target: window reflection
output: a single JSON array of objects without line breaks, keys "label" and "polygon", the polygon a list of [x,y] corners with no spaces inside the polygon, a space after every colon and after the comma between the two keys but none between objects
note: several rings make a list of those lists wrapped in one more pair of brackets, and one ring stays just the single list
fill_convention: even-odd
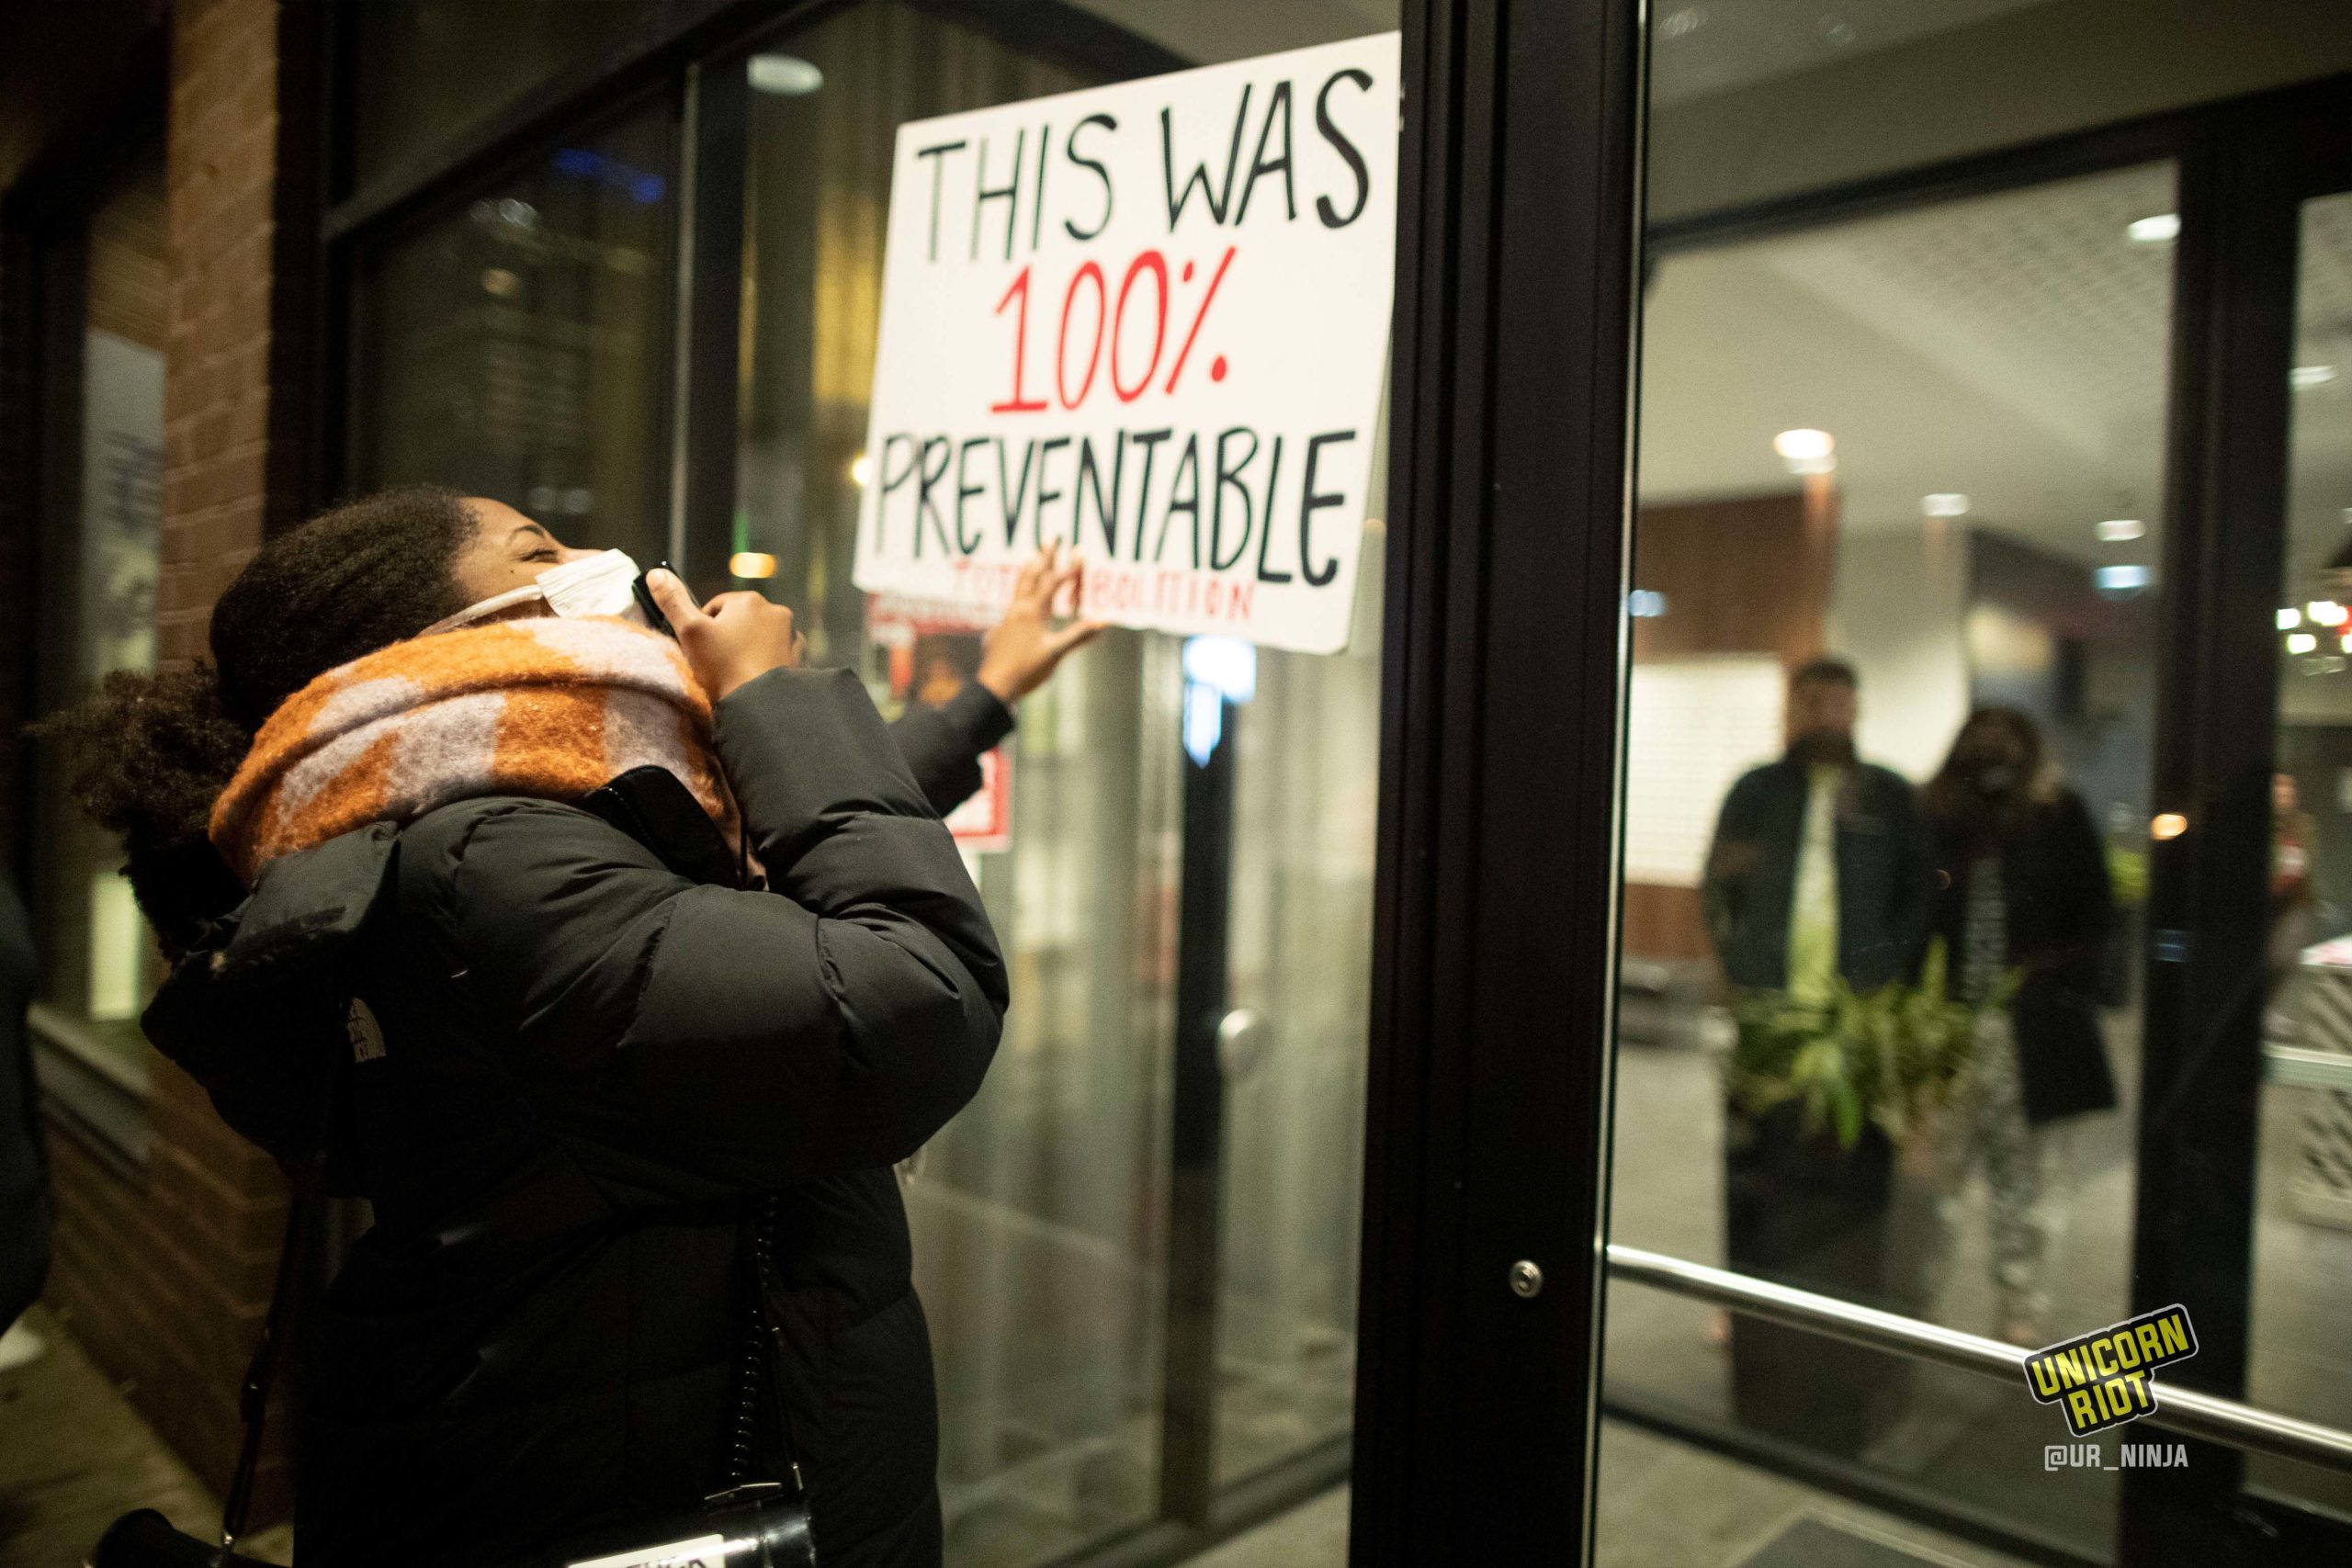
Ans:
[{"label": "window reflection", "polygon": [[[1665,256],[1645,298],[1640,506],[1634,544],[1623,979],[1611,1238],[2022,1344],[2127,1314],[2139,987],[2132,958],[2143,876],[2172,252],[2132,226],[2174,210],[2171,169],[2155,165]],[[1799,1448],[1893,1474],[2099,1553],[2112,1513],[2104,1472],[2010,1475],[2040,1450],[2039,1410],[1984,1382],[1626,1287],[1611,1304],[1604,1389],[1616,1407],[1747,1443]],[[1604,1484],[1623,1449],[1603,1443]]]},{"label": "window reflection", "polygon": [[[159,164],[132,177],[94,208],[78,249],[58,246],[53,261],[74,271],[82,309],[44,391],[54,416],[51,456],[58,470],[44,510],[43,564],[51,585],[44,594],[40,678],[44,708],[62,707],[110,671],[153,669],[164,446],[167,257],[164,178]],[[147,1049],[135,1022],[150,993],[150,946],[111,838],[64,798],[64,759],[54,741],[38,744],[33,905],[43,971],[35,1025],[123,1082],[144,1084]]]},{"label": "window reflection", "polygon": [[551,149],[419,233],[395,241],[361,262],[355,321],[359,369],[352,459],[358,489],[427,481],[499,499],[551,524],[570,544],[628,548],[649,564],[667,555],[667,418],[673,291],[670,258],[676,204],[674,130],[665,110],[650,111],[598,134]]},{"label": "window reflection", "polygon": [[[2301,218],[2293,362],[2289,367],[2288,555],[2276,620],[2279,653],[2279,705],[2269,864],[2271,904],[2264,1032],[2268,1045],[2352,1057],[2345,1005],[2352,988],[2352,195],[2334,194],[2303,203]],[[2352,1249],[2352,1087],[2282,1082],[2274,1067],[2263,1094],[2256,1169],[2254,1275],[2247,1397],[2264,1407],[2336,1427],[2352,1426],[2352,1348],[2338,1304]],[[2336,1511],[2352,1511],[2352,1479],[2257,1456],[2247,1462],[2253,1484]]]},{"label": "window reflection", "polygon": [[[978,801],[955,823],[1012,967],[1015,998],[999,1057],[978,1100],[930,1147],[905,1191],[938,1369],[949,1562],[1045,1563],[1169,1510],[1167,1433],[1212,1434],[1205,1483],[1225,1486],[1303,1457],[1340,1478],[1352,1408],[1357,1239],[1375,801],[1381,535],[1374,528],[1346,651],[1322,658],[1241,649],[1250,674],[1206,694],[1215,725],[1187,727],[1185,641],[1122,630],[1106,634],[1027,701],[989,778],[1009,795],[1009,833]],[[1164,65],[1170,47],[1226,59],[1393,27],[1385,6],[1165,6],[1105,3],[1088,8],[1132,30],[1117,49],[992,35],[910,5],[864,4],[763,46],[743,61],[747,123],[735,512],[685,542],[691,569],[755,585],[798,608],[815,658],[859,668],[884,709],[946,694],[969,674],[984,626],[945,606],[854,590],[850,576],[878,315],[891,145],[902,121],[1062,91]],[[1220,749],[1231,764],[1222,1156],[1215,1255],[1199,1258],[1181,1239],[1201,1200],[1170,1155],[1179,972],[1186,941],[1186,770]],[[1195,1371],[1172,1319],[1206,1310],[1215,1360]]]},{"label": "window reflection", "polygon": [[400,0],[345,6],[340,20],[354,35],[353,184],[363,186],[409,159],[426,156],[569,66],[578,65],[660,15],[657,0]]}]

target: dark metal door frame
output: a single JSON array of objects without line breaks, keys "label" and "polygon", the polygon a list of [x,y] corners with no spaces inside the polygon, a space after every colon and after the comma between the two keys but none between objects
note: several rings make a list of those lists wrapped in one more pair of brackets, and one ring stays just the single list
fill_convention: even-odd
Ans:
[{"label": "dark metal door frame", "polygon": [[[1616,889],[1615,826],[1641,119],[1640,35],[1633,0],[1408,4],[1403,65],[1408,112],[1400,190],[1390,527],[1352,1549],[1355,1564],[1562,1562],[1578,1559],[1589,1538]],[[1513,1290],[1519,1262],[1541,1269],[1540,1290]]]},{"label": "dark metal door frame", "polygon": [[[2352,188],[2352,78],[2338,78],[2209,110],[2189,122],[2182,145],[2173,404],[2168,433],[2165,633],[2160,654],[2153,805],[2188,818],[2188,831],[2152,847],[2148,979],[2135,1210],[2133,1311],[2184,1301],[2196,1316],[2199,1355],[2166,1376],[2204,1391],[2242,1399],[2249,1358],[2269,896],[2272,772],[2276,766],[2279,665],[2273,615],[2282,588],[2287,526],[2287,467],[2300,205],[2307,197]],[[2123,1568],[2182,1562],[2272,1564],[2352,1561],[2352,1530],[2312,1511],[2246,1492],[2242,1453],[2192,1441],[2187,1471],[2123,1472],[2117,1551]]]}]

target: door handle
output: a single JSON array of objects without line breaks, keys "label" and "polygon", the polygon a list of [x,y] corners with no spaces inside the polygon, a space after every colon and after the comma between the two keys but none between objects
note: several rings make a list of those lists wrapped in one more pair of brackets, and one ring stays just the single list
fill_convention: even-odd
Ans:
[{"label": "door handle", "polygon": [[1272,1025],[1270,1020],[1254,1010],[1244,1008],[1227,1012],[1218,1023],[1215,1037],[1221,1077],[1228,1087],[1249,1077],[1261,1064],[1272,1043]]}]

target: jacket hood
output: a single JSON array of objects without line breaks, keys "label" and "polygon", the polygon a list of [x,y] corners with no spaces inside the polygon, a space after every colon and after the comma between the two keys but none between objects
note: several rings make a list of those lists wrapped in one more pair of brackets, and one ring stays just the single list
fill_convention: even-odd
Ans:
[{"label": "jacket hood", "polygon": [[292,1169],[315,1164],[330,1142],[339,1080],[334,1068],[346,1056],[358,937],[386,886],[398,839],[396,827],[381,822],[272,862],[243,905],[209,925],[167,976],[142,1018],[144,1032],[161,1052],[201,1083],[226,1122]]}]

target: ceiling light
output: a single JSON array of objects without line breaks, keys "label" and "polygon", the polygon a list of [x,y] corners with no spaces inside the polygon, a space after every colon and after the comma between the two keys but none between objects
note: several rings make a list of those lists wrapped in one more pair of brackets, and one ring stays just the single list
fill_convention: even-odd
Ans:
[{"label": "ceiling light", "polygon": [[2352,613],[2340,604],[2330,600],[2310,602],[2305,607],[2305,615],[2313,624],[2325,626],[2339,626],[2352,619]]},{"label": "ceiling light", "polygon": [[2104,594],[2125,598],[2145,588],[2150,579],[2149,569],[2143,565],[2128,564],[2097,568],[2095,578],[2098,589]]},{"label": "ceiling light", "polygon": [[2154,818],[2151,826],[2152,838],[2161,840],[2169,840],[2180,837],[2188,829],[2188,820],[2184,815],[2177,813],[2162,813]]},{"label": "ceiling light", "polygon": [[1663,38],[1674,39],[1687,36],[1706,25],[1708,17],[1704,9],[1697,5],[1680,8],[1665,16],[1659,25],[1659,32]]},{"label": "ceiling light", "polygon": [[1921,508],[1923,514],[1929,517],[1946,518],[1962,516],[1970,511],[1971,500],[1966,494],[1955,492],[1928,493],[1922,498]]},{"label": "ceiling light", "polygon": [[777,569],[777,558],[772,553],[745,551],[736,553],[729,558],[729,568],[730,575],[738,579],[759,580],[773,578]]},{"label": "ceiling light", "polygon": [[2303,655],[2314,651],[2317,646],[2317,638],[2313,634],[2298,632],[2290,635],[2286,640],[2287,651],[2291,655]]},{"label": "ceiling light", "polygon": [[2163,213],[2142,218],[2132,222],[2127,226],[2127,235],[2132,243],[2143,245],[2164,244],[2174,241],[2180,231],[2180,220],[2177,213]]},{"label": "ceiling light", "polygon": [[2296,367],[2290,369],[2289,380],[2291,388],[2298,390],[2308,389],[2329,384],[2338,379],[2339,370],[2335,365],[2314,364]]},{"label": "ceiling light", "polygon": [[861,452],[849,466],[849,476],[853,483],[859,488],[865,488],[870,483],[872,473],[872,462],[869,455]]},{"label": "ceiling light", "polygon": [[2276,627],[2280,631],[2292,631],[2302,624],[2302,615],[2301,611],[2292,607],[2284,607],[2276,612]]},{"label": "ceiling light", "polygon": [[788,54],[767,53],[752,56],[748,62],[747,74],[750,85],[760,91],[781,96],[804,96],[820,90],[823,82],[822,71],[809,62]]},{"label": "ceiling light", "polygon": [[2103,521],[2097,525],[2097,533],[2099,539],[2109,543],[2135,540],[2143,536],[2146,531],[2144,523],[2139,519],[2121,518]]},{"label": "ceiling light", "polygon": [[1664,616],[1667,613],[1668,604],[1666,595],[1662,592],[1638,589],[1629,592],[1627,598],[1627,614],[1634,618],[1656,618]]},{"label": "ceiling light", "polygon": [[1774,439],[1773,446],[1791,473],[1803,475],[1829,473],[1835,469],[1834,439],[1827,432],[1811,428],[1797,428],[1781,432]]}]

